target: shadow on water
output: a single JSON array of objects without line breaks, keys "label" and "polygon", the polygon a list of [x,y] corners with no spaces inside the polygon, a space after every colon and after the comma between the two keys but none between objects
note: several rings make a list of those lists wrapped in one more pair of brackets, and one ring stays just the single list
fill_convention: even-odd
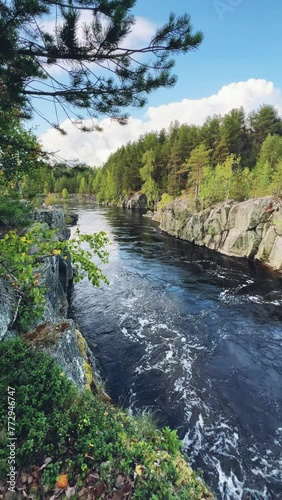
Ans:
[{"label": "shadow on water", "polygon": [[281,455],[282,433],[282,347],[281,276],[251,261],[227,257],[173,238],[161,232],[156,224],[138,213],[114,209],[81,209],[78,226],[85,232],[105,230],[111,239],[109,264],[104,268],[111,285],[95,289],[85,280],[74,289],[72,300],[72,308],[100,365],[108,390],[115,401],[129,407],[134,412],[148,410],[153,412],[161,425],[168,424],[178,430],[193,465],[203,469],[206,479],[222,499],[282,499],[282,462]]}]

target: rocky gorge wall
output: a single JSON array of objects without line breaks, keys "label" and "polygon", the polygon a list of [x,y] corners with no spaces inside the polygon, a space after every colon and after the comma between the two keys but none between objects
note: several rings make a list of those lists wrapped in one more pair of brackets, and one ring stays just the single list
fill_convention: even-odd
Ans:
[{"label": "rocky gorge wall", "polygon": [[[68,378],[80,388],[93,386],[96,390],[101,381],[95,366],[95,361],[87,344],[81,333],[76,329],[74,321],[68,318],[68,303],[67,294],[69,285],[73,277],[73,270],[70,260],[66,261],[58,255],[46,257],[38,269],[40,276],[40,286],[46,289],[45,300],[45,308],[41,319],[36,322],[30,317],[30,331],[23,338],[28,342],[52,356]],[[17,313],[18,301],[13,289],[8,282],[1,278],[0,283],[0,341],[15,337],[18,333],[14,326]],[[63,210],[50,208],[36,211],[34,218],[35,222],[40,222],[57,231],[57,238],[63,240],[69,238],[69,231],[66,226]]]},{"label": "rocky gorge wall", "polygon": [[254,259],[266,264],[275,270],[282,271],[282,202],[271,197],[265,197],[247,200],[243,202],[228,201],[196,213],[186,198],[180,198],[168,204],[160,211],[154,214],[153,219],[159,223],[162,230],[180,239],[221,252],[226,255]]}]

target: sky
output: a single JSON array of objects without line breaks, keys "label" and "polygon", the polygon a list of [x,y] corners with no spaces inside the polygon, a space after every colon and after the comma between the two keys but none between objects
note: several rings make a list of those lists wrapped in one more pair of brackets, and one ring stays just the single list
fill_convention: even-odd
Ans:
[{"label": "sky", "polygon": [[[282,115],[282,75],[281,66],[282,38],[281,34],[282,0],[202,0],[138,0],[133,12],[138,20],[130,37],[130,44],[141,45],[150,39],[156,28],[166,22],[170,11],[180,15],[187,12],[190,16],[195,31],[201,30],[205,39],[198,50],[176,58],[174,72],[178,78],[177,84],[171,89],[160,89],[149,96],[147,106],[140,110],[129,109],[131,117],[127,126],[121,126],[105,117],[99,117],[99,125],[103,128],[102,132],[83,133],[62,116],[62,124],[68,133],[64,137],[42,120],[35,118],[33,124],[37,125],[37,133],[45,149],[49,151],[57,151],[65,160],[84,162],[92,166],[101,166],[111,153],[127,142],[136,140],[142,134],[168,126],[172,121],[177,120],[181,123],[194,123],[200,126],[207,117],[216,114],[224,114],[233,108],[243,106],[247,113],[265,103],[274,105]],[[52,110],[42,108],[42,113],[49,117]]]}]

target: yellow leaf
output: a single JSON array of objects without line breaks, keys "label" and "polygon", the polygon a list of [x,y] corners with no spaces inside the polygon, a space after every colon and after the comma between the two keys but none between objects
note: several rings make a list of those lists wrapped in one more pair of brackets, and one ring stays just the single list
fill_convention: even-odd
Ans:
[{"label": "yellow leaf", "polygon": [[57,249],[55,249],[54,251],[53,249],[53,254],[56,255],[60,255],[61,254],[61,250]]},{"label": "yellow leaf", "polygon": [[142,466],[138,465],[136,465],[135,470],[136,474],[139,476],[141,476],[143,471],[143,470]]}]

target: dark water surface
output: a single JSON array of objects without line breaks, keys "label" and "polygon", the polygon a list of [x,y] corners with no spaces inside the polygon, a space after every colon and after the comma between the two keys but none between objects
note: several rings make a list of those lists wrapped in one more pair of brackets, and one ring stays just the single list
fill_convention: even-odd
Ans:
[{"label": "dark water surface", "polygon": [[79,227],[85,232],[106,231],[112,243],[109,248],[111,261],[103,268],[111,284],[96,290],[85,280],[75,287],[71,305],[80,325],[100,365],[111,398],[134,411],[151,410],[161,424],[168,424],[179,431],[193,466],[204,469],[204,477],[221,499],[282,499],[282,299],[281,292],[282,278],[277,274],[246,260],[225,257],[219,254],[175,239],[161,232],[156,224],[137,213],[108,208],[79,209]]}]

